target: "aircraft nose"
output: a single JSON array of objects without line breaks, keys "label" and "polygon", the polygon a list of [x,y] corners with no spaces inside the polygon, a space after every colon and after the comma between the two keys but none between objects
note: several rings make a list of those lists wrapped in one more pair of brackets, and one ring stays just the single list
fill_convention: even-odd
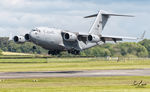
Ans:
[{"label": "aircraft nose", "polygon": [[29,33],[29,34],[31,38],[31,39],[35,39],[36,36],[35,35],[36,33],[32,31]]}]

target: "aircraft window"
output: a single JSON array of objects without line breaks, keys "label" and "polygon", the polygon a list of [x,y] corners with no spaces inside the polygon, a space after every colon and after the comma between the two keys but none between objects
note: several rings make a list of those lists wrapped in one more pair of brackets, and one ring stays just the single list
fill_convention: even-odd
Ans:
[{"label": "aircraft window", "polygon": [[32,31],[38,31],[34,29],[33,29]]}]

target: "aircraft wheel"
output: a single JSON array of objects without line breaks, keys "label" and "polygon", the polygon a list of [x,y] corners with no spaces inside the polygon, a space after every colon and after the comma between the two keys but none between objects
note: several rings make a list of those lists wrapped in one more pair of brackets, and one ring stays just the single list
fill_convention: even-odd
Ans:
[{"label": "aircraft wheel", "polygon": [[36,46],[33,46],[32,49],[36,49]]},{"label": "aircraft wheel", "polygon": [[52,51],[48,51],[49,56],[51,54],[52,55],[56,55],[60,54],[60,51],[56,50]]},{"label": "aircraft wheel", "polygon": [[48,51],[48,55],[52,54],[51,53],[51,51]]},{"label": "aircraft wheel", "polygon": [[71,52],[69,49],[68,51],[69,55]]},{"label": "aircraft wheel", "polygon": [[80,51],[76,51],[76,55],[79,55],[80,53]]},{"label": "aircraft wheel", "polygon": [[74,52],[75,55],[79,55],[80,53],[80,51],[76,50]]},{"label": "aircraft wheel", "polygon": [[56,52],[54,51],[51,52],[52,55],[56,55]]},{"label": "aircraft wheel", "polygon": [[67,52],[75,55],[79,55],[80,53],[80,51],[76,50],[72,50],[74,51],[69,51]]}]

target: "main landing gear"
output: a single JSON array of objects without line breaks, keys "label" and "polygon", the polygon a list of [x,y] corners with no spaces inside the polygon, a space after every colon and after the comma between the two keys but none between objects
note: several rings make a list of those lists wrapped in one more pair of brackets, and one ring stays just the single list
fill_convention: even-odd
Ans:
[{"label": "main landing gear", "polygon": [[76,50],[68,50],[69,55],[70,54],[79,55],[80,53],[80,51]]},{"label": "main landing gear", "polygon": [[[71,54],[76,55],[80,55],[80,51],[78,50],[68,50],[68,53]],[[57,55],[61,53],[59,52],[61,51],[57,50],[50,51],[52,50],[48,51],[48,54],[51,55]]]},{"label": "main landing gear", "polygon": [[52,55],[56,55],[60,54],[60,51],[56,50],[52,50],[54,51],[48,51],[49,56],[51,54]]}]

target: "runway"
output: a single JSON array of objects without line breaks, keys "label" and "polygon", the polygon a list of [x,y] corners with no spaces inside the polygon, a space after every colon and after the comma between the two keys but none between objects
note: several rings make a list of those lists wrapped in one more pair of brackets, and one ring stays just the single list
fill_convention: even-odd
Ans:
[{"label": "runway", "polygon": [[126,69],[128,70],[123,69],[121,70],[92,70],[76,71],[51,71],[35,72],[0,72],[0,79],[7,79],[22,78],[41,78],[56,77],[100,77],[115,76],[150,76],[150,69]]}]

